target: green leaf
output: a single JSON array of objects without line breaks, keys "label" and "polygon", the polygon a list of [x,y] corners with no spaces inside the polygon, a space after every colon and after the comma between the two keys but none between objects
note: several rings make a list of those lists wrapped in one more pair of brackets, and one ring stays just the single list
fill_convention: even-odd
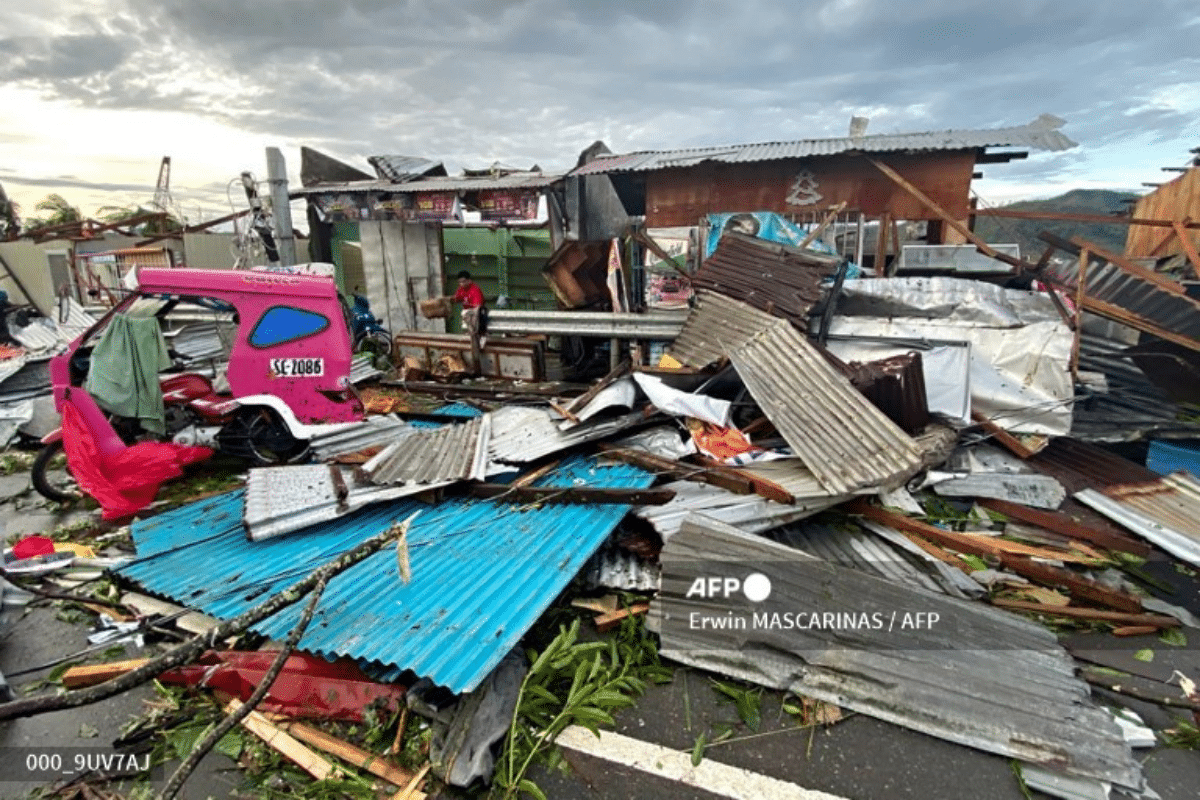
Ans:
[{"label": "green leaf", "polygon": [[1172,646],[1185,647],[1189,644],[1186,636],[1180,628],[1167,628],[1162,631],[1159,637],[1160,641]]},{"label": "green leaf", "polygon": [[530,694],[535,696],[548,702],[556,705],[560,703],[559,699],[552,693],[543,686],[535,684],[531,684],[526,687],[526,691]]},{"label": "green leaf", "polygon": [[693,766],[698,766],[702,761],[707,743],[707,733],[703,732],[696,740],[691,755],[691,762]]},{"label": "green leaf", "polygon": [[978,556],[965,554],[960,554],[960,558],[968,564],[972,569],[972,571],[983,571],[988,569],[986,562]]},{"label": "green leaf", "polygon": [[578,722],[585,725],[589,722],[595,725],[601,724],[608,725],[613,725],[614,721],[611,715],[600,709],[589,706],[584,706],[574,709],[571,713],[572,717]]},{"label": "green leaf", "polygon": [[538,800],[548,800],[543,791],[531,779],[523,778],[518,785],[518,791],[524,792]]},{"label": "green leaf", "polygon": [[235,761],[239,758],[244,748],[244,740],[239,730],[232,730],[227,733],[218,741],[214,747],[216,751]]},{"label": "green leaf", "polygon": [[1133,655],[1136,660],[1148,663],[1153,662],[1154,658],[1154,650],[1146,648],[1138,651]]},{"label": "green leaf", "polygon": [[746,692],[734,702],[741,719],[753,730],[757,730],[761,724],[761,696],[753,692]]}]

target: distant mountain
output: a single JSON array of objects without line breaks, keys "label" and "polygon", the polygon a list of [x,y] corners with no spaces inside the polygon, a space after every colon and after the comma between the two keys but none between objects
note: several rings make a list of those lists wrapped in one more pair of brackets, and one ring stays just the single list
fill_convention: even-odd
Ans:
[{"label": "distant mountain", "polygon": [[[1047,245],[1037,237],[1043,231],[1048,231],[1067,239],[1078,236],[1119,253],[1123,253],[1128,225],[1059,221],[1029,220],[993,217],[976,217],[975,233],[989,243],[1019,243],[1023,258],[1036,261]],[[1136,199],[1139,195],[1127,192],[1077,189],[1047,200],[1022,201],[999,207],[1003,209],[1055,213],[1113,215],[1127,213],[1131,207],[1125,200]]]}]

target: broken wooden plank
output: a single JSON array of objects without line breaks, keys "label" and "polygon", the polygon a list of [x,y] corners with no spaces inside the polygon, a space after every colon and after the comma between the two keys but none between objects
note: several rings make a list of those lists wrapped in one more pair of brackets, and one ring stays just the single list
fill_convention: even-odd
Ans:
[{"label": "broken wooden plank", "polygon": [[1029,611],[1054,616],[1058,616],[1086,620],[1116,623],[1123,626],[1150,626],[1156,629],[1179,627],[1180,621],[1172,617],[1153,614],[1134,614],[1071,606],[1053,606],[1044,604],[1000,598],[992,598],[990,602],[995,606],[1012,610]]},{"label": "broken wooden plank", "polygon": [[621,448],[615,445],[601,443],[597,447],[606,457],[642,468],[655,474],[673,477],[678,479],[711,484],[737,494],[755,494],[755,486],[748,476],[726,469],[717,469],[698,467],[658,456],[639,450]]},{"label": "broken wooden plank", "polygon": [[396,794],[392,796],[391,800],[416,800],[425,796],[417,791],[419,786],[431,769],[432,764],[426,764],[413,778],[408,785]]},{"label": "broken wooden plank", "polygon": [[597,616],[594,620],[597,631],[606,632],[620,625],[623,620],[631,616],[645,615],[649,610],[649,603],[638,603],[630,606]]},{"label": "broken wooden plank", "polygon": [[940,218],[981,252],[990,257],[1018,267],[1023,270],[1029,269],[1032,265],[1022,260],[997,251],[981,239],[960,221],[956,219],[933,200],[889,166],[865,154],[863,157],[902,189]]},{"label": "broken wooden plank", "polygon": [[278,727],[299,740],[338,758],[359,769],[364,770],[391,783],[398,788],[403,788],[413,780],[415,773],[408,771],[388,760],[304,723],[292,721],[277,721]]},{"label": "broken wooden plank", "polygon": [[76,689],[96,685],[140,667],[149,662],[149,658],[140,658],[99,664],[75,666],[70,668],[63,674],[62,679],[63,686],[68,689]]},{"label": "broken wooden plank", "polygon": [[1140,266],[1118,254],[1112,252],[1081,237],[1075,236],[1070,239],[1071,244],[1110,263],[1128,273],[1173,294],[1185,295],[1186,291],[1181,284],[1165,275]]},{"label": "broken wooden plank", "polygon": [[[269,746],[290,760],[317,780],[323,780],[334,774],[335,768],[333,764],[310,749],[295,738],[274,724],[258,711],[251,711],[247,717],[241,721],[241,725],[264,741]],[[241,705],[240,701],[232,699],[226,705],[226,713],[234,713]]]},{"label": "broken wooden plank", "polygon": [[1029,447],[1019,438],[1005,430],[978,411],[971,411],[971,419],[982,427],[1000,444],[1020,459],[1028,459],[1034,456],[1049,443],[1048,438],[1043,438],[1042,447],[1036,450]]},{"label": "broken wooden plank", "polygon": [[1097,562],[1096,553],[1088,555],[1071,551],[1031,546],[996,538],[992,536],[962,533],[942,529],[921,521],[870,504],[860,500],[848,505],[847,510],[903,532],[908,532],[924,537],[943,547],[969,555],[999,557],[1005,554],[1012,554],[1085,564]]},{"label": "broken wooden plank", "polygon": [[798,246],[802,250],[807,248],[827,228],[846,207],[846,201],[842,201],[831,208],[819,224],[816,225],[805,237]]},{"label": "broken wooden plank", "polygon": [[1073,539],[1085,541],[1112,551],[1125,552],[1140,556],[1150,555],[1151,547],[1145,543],[1117,534],[1090,528],[1061,513],[1050,512],[998,499],[980,499],[976,502],[983,507],[1018,520]]},{"label": "broken wooden plank", "polygon": [[135,592],[126,592],[121,597],[120,601],[122,605],[135,611],[139,616],[158,615],[166,617],[174,617],[174,625],[181,630],[197,635],[205,634],[221,625],[221,621],[202,613],[188,610],[180,606]]},{"label": "broken wooden plank", "polygon": [[676,492],[666,489],[596,488],[579,486],[563,487],[550,487],[514,486],[506,484],[476,483],[469,488],[473,496],[484,498],[501,498],[508,501],[522,503],[606,504],[643,505],[664,505],[674,498]]},{"label": "broken wooden plank", "polygon": [[1145,625],[1133,625],[1122,627],[1114,628],[1111,632],[1114,636],[1123,637],[1152,634],[1159,630],[1153,626]]},{"label": "broken wooden plank", "polygon": [[1027,557],[1002,554],[999,562],[1006,568],[1026,578],[1052,588],[1065,588],[1072,597],[1127,613],[1141,613],[1142,607],[1140,599],[1133,595],[1109,588],[1068,570],[1037,562]]},{"label": "broken wooden plank", "polygon": [[696,460],[706,468],[720,470],[729,470],[737,474],[743,475],[750,482],[755,494],[782,504],[792,505],[796,502],[795,497],[782,486],[770,480],[749,472],[739,471],[735,468],[728,467],[713,459],[702,456],[696,456]]}]

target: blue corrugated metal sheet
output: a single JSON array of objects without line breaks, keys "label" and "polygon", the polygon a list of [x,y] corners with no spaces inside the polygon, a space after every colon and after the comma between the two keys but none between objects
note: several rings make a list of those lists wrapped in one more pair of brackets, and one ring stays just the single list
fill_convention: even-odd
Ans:
[{"label": "blue corrugated metal sheet", "polygon": [[1200,477],[1200,446],[1195,444],[1175,443],[1170,444],[1162,441],[1152,441],[1149,446],[1146,462],[1146,467],[1161,475],[1168,475],[1174,472],[1183,471],[1189,472],[1194,476]]},{"label": "blue corrugated metal sheet", "polygon": [[[302,532],[260,542],[248,542],[241,524],[243,499],[240,491],[196,503],[132,526],[139,559],[117,571],[148,590],[222,619],[232,618],[347,550],[419,510],[421,514],[407,533],[413,581],[405,587],[399,578],[396,553],[389,547],[330,581],[316,617],[300,644],[301,649],[328,657],[349,656],[386,673],[408,669],[456,692],[474,690],[563,590],[629,509],[623,505],[549,505],[533,508],[493,501],[453,499],[432,507],[412,500],[386,504]],[[648,473],[625,465],[600,465],[593,459],[575,458],[541,480],[538,485],[647,488],[654,480]],[[255,627],[261,633],[282,640],[302,613],[303,601]]]}]

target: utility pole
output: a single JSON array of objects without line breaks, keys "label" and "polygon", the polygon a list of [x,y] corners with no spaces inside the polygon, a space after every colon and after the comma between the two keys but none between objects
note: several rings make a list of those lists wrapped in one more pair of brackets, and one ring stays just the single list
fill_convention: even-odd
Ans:
[{"label": "utility pole", "polygon": [[284,268],[296,265],[296,256],[288,193],[288,186],[285,160],[279,148],[269,146],[266,150],[268,173],[268,180],[280,263]]}]

